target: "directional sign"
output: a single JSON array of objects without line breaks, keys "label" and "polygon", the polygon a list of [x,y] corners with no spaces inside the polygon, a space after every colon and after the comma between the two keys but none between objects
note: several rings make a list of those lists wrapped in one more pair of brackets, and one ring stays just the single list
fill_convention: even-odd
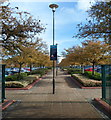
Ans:
[{"label": "directional sign", "polygon": [[50,60],[57,60],[57,45],[50,45]]}]

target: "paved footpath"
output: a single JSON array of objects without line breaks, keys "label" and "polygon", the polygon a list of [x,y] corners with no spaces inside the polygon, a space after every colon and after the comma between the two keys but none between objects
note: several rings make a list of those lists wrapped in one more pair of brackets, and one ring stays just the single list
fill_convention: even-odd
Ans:
[{"label": "paved footpath", "polygon": [[4,118],[13,118],[16,120],[15,118],[20,118],[20,120],[23,118],[26,120],[29,118],[86,118],[84,119],[96,118],[97,120],[102,119],[103,119],[103,115],[100,114],[91,103],[91,100],[94,98],[101,98],[101,89],[80,89],[75,83],[74,85],[73,79],[71,79],[70,75],[68,75],[64,74],[64,72],[59,70],[58,72],[58,76],[56,76],[56,87],[55,94],[52,94],[52,72],[48,73],[48,75],[38,82],[32,89],[28,90],[8,90],[6,91],[6,95],[7,99],[12,99],[17,101],[6,110],[3,113]]}]

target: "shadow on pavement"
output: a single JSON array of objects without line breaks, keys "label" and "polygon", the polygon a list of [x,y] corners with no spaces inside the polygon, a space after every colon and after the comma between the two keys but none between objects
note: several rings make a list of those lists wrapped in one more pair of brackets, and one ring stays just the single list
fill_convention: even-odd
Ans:
[{"label": "shadow on pavement", "polygon": [[5,119],[5,118],[1,120],[105,120],[102,118],[7,118]]},{"label": "shadow on pavement", "polygon": [[111,116],[108,112],[105,111],[103,107],[99,105],[96,101],[93,100],[91,103],[92,103],[92,105],[102,113],[103,113],[110,118],[109,120],[111,120]]},{"label": "shadow on pavement", "polygon": [[44,79],[43,80],[38,82],[34,87],[47,87],[52,85],[52,82],[50,81],[48,81]]},{"label": "shadow on pavement", "polygon": [[65,78],[65,80],[67,84],[70,88],[79,88],[79,86],[78,86],[74,83],[73,78],[72,80],[70,76],[69,76]]}]

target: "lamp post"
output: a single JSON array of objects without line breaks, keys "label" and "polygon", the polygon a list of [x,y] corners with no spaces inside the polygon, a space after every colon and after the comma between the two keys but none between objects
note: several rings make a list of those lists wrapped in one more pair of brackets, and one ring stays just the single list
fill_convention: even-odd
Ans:
[{"label": "lamp post", "polygon": [[[55,36],[54,31],[55,33],[54,29],[55,31],[54,25],[55,21],[54,20],[54,14],[57,7],[58,9],[58,5],[56,4],[51,4],[48,6],[52,9],[53,15],[53,46],[54,44]],[[55,70],[54,59],[53,62],[53,95],[55,92]]]},{"label": "lamp post", "polygon": [[[56,66],[56,75],[57,77],[58,67],[58,57],[57,55]],[[57,42],[56,45],[58,45]]]}]

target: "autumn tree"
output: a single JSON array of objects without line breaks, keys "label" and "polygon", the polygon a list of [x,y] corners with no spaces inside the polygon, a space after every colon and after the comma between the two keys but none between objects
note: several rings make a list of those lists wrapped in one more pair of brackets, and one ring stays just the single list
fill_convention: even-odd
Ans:
[{"label": "autumn tree", "polygon": [[26,12],[20,11],[18,7],[12,8],[11,8],[9,4],[7,5],[5,5],[0,8],[0,16],[3,16],[1,17],[2,27],[1,25],[2,29],[2,47],[10,51],[14,52],[15,49],[19,47],[16,45],[20,42],[23,44],[21,45],[26,45],[27,43],[31,43],[32,41],[32,40],[36,34],[41,33],[44,29],[45,31],[45,27],[42,25],[40,20],[37,20],[32,17],[30,13]]},{"label": "autumn tree", "polygon": [[94,76],[94,66],[98,64],[102,64],[100,63],[105,64],[106,63],[106,59],[108,59],[109,55],[108,50],[109,52],[110,48],[109,45],[104,43],[100,41],[93,41],[87,40],[82,43],[84,50],[84,56],[85,60],[92,64],[93,69],[92,73]]},{"label": "autumn tree", "polygon": [[35,40],[35,35],[39,34],[43,31],[45,30],[45,25],[44,27],[40,20],[37,20],[32,17],[30,13],[26,12],[20,11],[18,7],[12,8],[11,9],[10,4],[6,5],[2,5],[0,13],[1,17],[2,27],[2,43],[3,51],[2,55],[4,59],[8,59],[10,61],[12,60],[14,64],[18,63],[20,67],[19,71],[19,73],[23,64],[28,64],[30,67],[31,68],[35,61],[36,63],[38,57],[40,57],[41,56],[37,54],[43,53],[45,54],[47,53],[48,55],[48,51],[47,46],[45,42],[43,42],[43,40],[38,38],[38,36]]},{"label": "autumn tree", "polygon": [[87,41],[82,42],[82,47],[78,46],[71,48],[70,48],[66,50],[69,54],[65,56],[67,57],[59,64],[62,65],[66,65],[64,64],[68,65],[67,64],[71,65],[72,62],[74,66],[75,65],[81,65],[84,71],[84,66],[87,65],[92,65],[93,68],[92,75],[94,75],[94,66],[100,64],[104,64],[108,63],[108,59],[109,57],[110,59],[111,55],[109,55],[109,52],[111,49],[109,45],[103,42],[99,41],[89,40],[85,40]]},{"label": "autumn tree", "polygon": [[[30,67],[30,70],[32,70],[32,66],[41,62],[42,66],[43,64],[44,66],[47,60],[48,55],[45,55],[46,50],[44,53],[44,49],[41,48],[44,48],[44,45],[46,46],[46,44],[44,44],[45,43],[40,40],[38,38],[36,42],[34,43],[36,44],[25,46],[23,46],[20,42],[18,45],[19,50],[18,48],[14,54],[13,53],[13,52],[6,51],[5,56],[6,54],[8,59],[9,57],[9,61],[13,62],[13,64],[19,64],[19,73],[21,70],[21,68],[23,64],[24,64]],[[40,46],[40,50],[39,48]],[[44,57],[45,56],[45,59]],[[44,64],[43,63],[44,61]]]},{"label": "autumn tree", "polygon": [[[27,46],[27,50],[30,50],[29,57],[27,60],[27,65],[30,66],[30,70],[32,70],[32,66],[35,64],[38,64],[38,61],[43,61],[43,59],[41,59],[42,57],[43,56],[47,54],[48,54],[48,48],[46,43],[41,39],[37,38],[35,42],[34,41],[33,45],[29,45]],[[47,62],[47,59],[46,60]]]},{"label": "autumn tree", "polygon": [[106,41],[104,42],[111,44],[111,1],[107,2],[97,2],[91,6],[91,8],[87,11],[89,15],[90,20],[89,18],[89,21],[87,18],[87,23],[85,24],[81,23],[77,25],[79,26],[77,26],[79,30],[79,33],[74,37],[83,38],[87,38],[85,37],[94,38],[104,38],[102,39]]},{"label": "autumn tree", "polygon": [[63,59],[62,60],[59,64],[59,66],[64,67],[65,67],[70,65],[70,63],[67,59],[67,57]]},{"label": "autumn tree", "polygon": [[23,64],[25,64],[28,60],[30,53],[34,52],[33,51],[29,51],[32,49],[27,49],[27,48],[21,45],[19,45],[20,51],[13,55],[9,57],[8,57],[6,61],[8,61],[9,63],[9,61],[14,64],[18,64],[19,66],[19,74],[21,71],[21,67],[22,69]]}]

